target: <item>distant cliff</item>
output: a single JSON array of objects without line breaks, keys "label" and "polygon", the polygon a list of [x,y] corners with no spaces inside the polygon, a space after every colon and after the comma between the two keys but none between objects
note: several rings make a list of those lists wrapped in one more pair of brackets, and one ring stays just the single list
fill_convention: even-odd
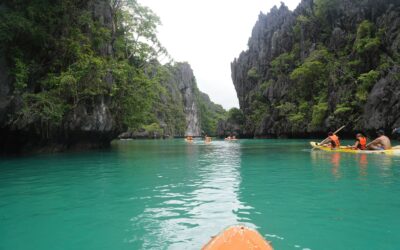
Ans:
[{"label": "distant cliff", "polygon": [[203,93],[198,89],[195,77],[193,71],[188,63],[179,63],[162,65],[154,63],[146,69],[152,80],[157,80],[154,87],[157,91],[156,98],[152,106],[152,111],[146,123],[140,129],[131,129],[127,132],[121,134],[119,138],[145,138],[178,137],[189,136],[216,135],[218,121],[225,118],[226,112],[221,105],[216,104],[211,101],[207,94]]},{"label": "distant cliff", "polygon": [[345,131],[350,132],[357,130],[369,132],[379,128],[384,128],[389,132],[392,128],[400,126],[400,2],[392,0],[373,1],[355,0],[303,0],[293,12],[282,4],[279,8],[275,7],[267,14],[260,14],[248,43],[248,50],[243,52],[231,64],[232,78],[244,117],[242,133],[248,136],[265,137],[300,137],[324,133],[329,129],[337,128],[344,124],[348,124]]}]

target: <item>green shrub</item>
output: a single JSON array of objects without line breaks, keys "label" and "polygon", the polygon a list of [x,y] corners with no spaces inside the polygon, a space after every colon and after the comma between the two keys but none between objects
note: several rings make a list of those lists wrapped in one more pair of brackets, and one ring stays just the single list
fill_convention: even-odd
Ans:
[{"label": "green shrub", "polygon": [[374,85],[379,77],[379,73],[377,72],[378,71],[372,70],[367,73],[365,73],[361,74],[358,78],[358,85],[356,94],[356,98],[360,101],[364,102],[366,101],[370,90]]},{"label": "green shrub", "polygon": [[24,91],[28,84],[29,73],[29,69],[27,65],[19,58],[15,58],[15,63],[14,72],[15,82],[14,87],[15,85],[15,90],[19,92],[19,93]]},{"label": "green shrub", "polygon": [[272,85],[274,81],[273,80],[269,80],[269,81],[262,83],[259,88],[260,88],[260,92],[263,93]]},{"label": "green shrub", "polygon": [[324,102],[313,106],[311,125],[314,127],[321,126],[326,116],[328,109],[328,103]]},{"label": "green shrub", "polygon": [[256,80],[260,77],[256,68],[254,67],[252,67],[247,73],[248,78]]},{"label": "green shrub", "polygon": [[[296,68],[290,75],[291,79],[296,82],[296,88],[294,92],[296,92],[296,96],[306,100],[310,100],[314,93],[319,93],[327,84],[329,73],[332,63],[332,56],[325,48],[319,48],[321,49],[312,52],[309,57],[305,60],[303,64]],[[313,88],[313,92],[309,91]]]},{"label": "green shrub", "polygon": [[288,102],[286,102],[276,107],[279,111],[279,115],[284,116],[288,116],[292,113],[297,113],[297,107],[294,103]]},{"label": "green shrub", "polygon": [[283,74],[288,74],[290,71],[291,67],[293,67],[294,63],[294,55],[291,53],[282,53],[282,54],[275,58],[271,63],[271,68],[272,72],[276,75]]},{"label": "green shrub", "polygon": [[340,115],[342,115],[350,112],[354,110],[353,109],[352,107],[346,106],[346,104],[341,104],[337,106],[334,112],[334,114],[335,116]]},{"label": "green shrub", "polygon": [[379,37],[375,36],[375,27],[373,23],[367,20],[364,20],[359,26],[357,30],[357,33],[355,42],[353,47],[356,52],[360,54],[373,53],[371,52],[377,51],[381,44],[381,41]]},{"label": "green shrub", "polygon": [[303,101],[299,104],[298,108],[301,113],[305,114],[309,113],[310,109],[310,104],[308,102],[304,101]]},{"label": "green shrub", "polygon": [[305,114],[301,113],[298,113],[294,114],[290,114],[288,117],[288,119],[291,123],[296,124],[303,123],[305,120]]},{"label": "green shrub", "polygon": [[234,123],[240,124],[240,125],[244,124],[245,118],[243,113],[242,110],[241,110],[237,108],[231,108],[228,112],[227,117],[228,115],[228,121],[230,121]]},{"label": "green shrub", "polygon": [[144,127],[142,128],[150,134],[154,134],[153,135],[157,134],[162,136],[163,134],[163,130],[158,123],[153,123],[151,124],[142,126]]}]

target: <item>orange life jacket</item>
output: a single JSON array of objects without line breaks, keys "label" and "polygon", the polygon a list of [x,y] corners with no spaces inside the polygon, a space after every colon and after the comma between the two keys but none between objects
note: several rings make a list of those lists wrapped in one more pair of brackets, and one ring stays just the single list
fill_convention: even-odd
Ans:
[{"label": "orange life jacket", "polygon": [[329,138],[331,141],[331,146],[332,148],[336,148],[340,147],[340,143],[339,138],[335,135],[331,135],[333,136],[329,136]]},{"label": "orange life jacket", "polygon": [[367,139],[364,137],[359,137],[358,139],[359,143],[358,148],[362,150],[365,150],[366,148],[367,143]]}]

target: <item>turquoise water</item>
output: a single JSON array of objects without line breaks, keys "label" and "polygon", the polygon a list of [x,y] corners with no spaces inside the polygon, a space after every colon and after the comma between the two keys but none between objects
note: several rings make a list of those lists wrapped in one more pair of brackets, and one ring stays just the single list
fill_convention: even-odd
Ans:
[{"label": "turquoise water", "polygon": [[357,155],[310,151],[306,140],[242,140],[234,142],[216,141],[208,145],[198,141],[190,145],[181,140],[154,141],[117,141],[110,150],[80,153],[70,153],[35,156],[16,159],[0,159],[0,249],[183,249],[198,249],[214,235],[227,226],[240,223],[255,228],[278,249],[397,249],[400,241],[400,157],[376,155]]}]

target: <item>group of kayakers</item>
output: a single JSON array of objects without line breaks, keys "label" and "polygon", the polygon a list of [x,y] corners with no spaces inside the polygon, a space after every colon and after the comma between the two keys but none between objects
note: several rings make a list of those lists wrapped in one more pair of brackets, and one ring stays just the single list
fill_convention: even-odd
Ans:
[{"label": "group of kayakers", "polygon": [[[204,137],[204,142],[207,143],[211,143],[212,139],[211,137],[210,137],[206,134]],[[193,136],[186,136],[185,141],[189,142],[193,142]]]},{"label": "group of kayakers", "polygon": [[230,135],[223,140],[226,140],[230,141],[233,140],[237,140],[236,136],[234,135]]},{"label": "group of kayakers", "polygon": [[[367,144],[367,139],[365,135],[361,133],[357,133],[356,136],[356,140],[354,144],[355,145],[351,145],[347,146],[349,148],[361,150],[387,150],[392,148],[391,145],[390,139],[386,136],[384,130],[380,129],[381,130],[376,131],[378,137],[374,140],[371,142]],[[329,146],[333,149],[341,147],[340,146],[340,140],[338,136],[334,133],[333,132],[329,132],[327,138],[322,142],[320,144]]]},{"label": "group of kayakers", "polygon": [[[370,143],[367,143],[367,137],[362,133],[356,133],[356,140],[354,144],[346,147],[351,148],[356,150],[387,150],[392,148],[390,139],[386,136],[384,130],[380,129],[376,131],[378,137]],[[327,138],[318,145],[325,145],[335,149],[340,147],[340,140],[338,136],[333,132],[329,132]],[[224,139],[228,141],[234,140],[238,140],[235,135],[230,135]],[[205,143],[211,143],[211,138],[205,133],[204,140]],[[193,136],[188,136],[184,139],[189,142],[193,142]],[[393,131],[394,134],[400,134],[400,128],[395,128]]]},{"label": "group of kayakers", "polygon": [[[224,140],[229,141],[233,141],[238,140],[236,136],[236,135],[231,134],[231,135],[227,136],[229,137],[224,138]],[[212,139],[212,137],[210,137],[206,134],[204,134],[204,142],[207,143],[211,143]],[[193,136],[189,135],[185,137],[185,141],[189,142],[193,142]]]}]

